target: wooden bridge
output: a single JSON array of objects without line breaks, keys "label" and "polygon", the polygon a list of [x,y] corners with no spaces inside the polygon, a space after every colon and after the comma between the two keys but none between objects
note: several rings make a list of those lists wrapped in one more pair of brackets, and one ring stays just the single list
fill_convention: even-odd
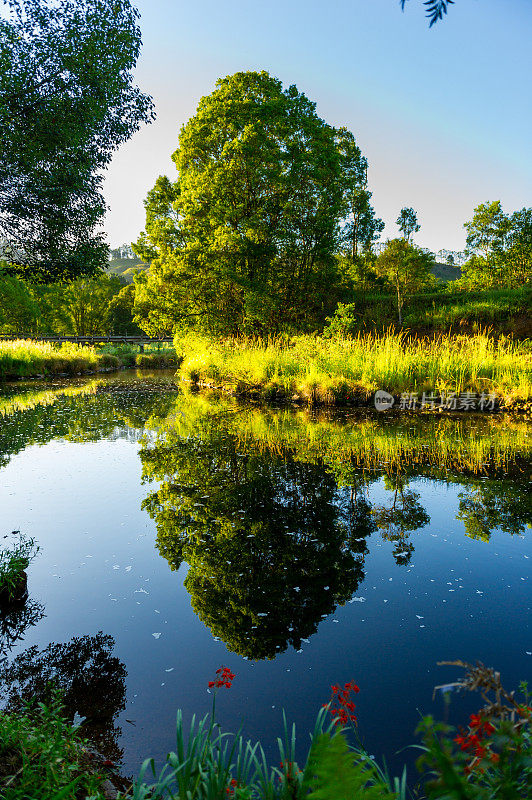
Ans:
[{"label": "wooden bridge", "polygon": [[108,344],[130,344],[137,345],[142,352],[146,344],[153,344],[172,343],[173,339],[169,337],[152,338],[140,335],[110,335],[70,336],[51,336],[28,334],[24,334],[10,335],[0,334],[0,341],[27,340],[62,344],[68,342],[85,345]]}]

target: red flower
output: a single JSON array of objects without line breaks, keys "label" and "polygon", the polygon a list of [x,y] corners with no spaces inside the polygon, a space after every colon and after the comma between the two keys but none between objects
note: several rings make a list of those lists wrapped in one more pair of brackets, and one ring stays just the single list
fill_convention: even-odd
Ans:
[{"label": "red flower", "polygon": [[226,688],[230,688],[235,677],[235,673],[234,675],[228,667],[222,667],[218,669],[217,668],[216,673],[219,677],[213,681],[208,681],[208,687],[218,689],[225,685]]},{"label": "red flower", "polygon": [[[356,707],[350,698],[351,692],[358,693],[360,690],[353,680],[345,684],[343,689],[338,685],[331,685],[331,697],[329,703],[323,707],[330,706],[330,712],[335,720],[335,724],[345,726],[351,722],[356,724],[357,718],[354,712]],[[337,702],[339,707],[332,707],[333,702]]]}]

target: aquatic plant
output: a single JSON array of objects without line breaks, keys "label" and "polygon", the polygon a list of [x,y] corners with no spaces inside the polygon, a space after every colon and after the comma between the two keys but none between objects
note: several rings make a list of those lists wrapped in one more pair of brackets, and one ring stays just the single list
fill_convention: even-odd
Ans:
[{"label": "aquatic plant", "polygon": [[[191,800],[207,800],[228,797],[238,800],[296,800],[304,798],[311,800],[337,800],[342,797],[366,800],[403,800],[407,797],[406,778],[392,780],[362,749],[349,745],[345,730],[353,715],[350,709],[349,693],[359,689],[352,681],[343,688],[331,687],[341,709],[350,716],[346,719],[327,703],[318,713],[305,766],[300,768],[296,759],[296,726],[289,727],[283,714],[283,737],[278,739],[280,767],[269,767],[261,742],[253,744],[241,736],[223,733],[215,721],[215,694],[223,687],[230,688],[235,677],[228,667],[220,667],[215,680],[208,683],[209,690],[214,688],[213,711],[197,723],[194,715],[189,730],[185,734],[181,710],[177,716],[177,751],[168,754],[162,771],[157,775],[152,758],[145,761],[132,791],[132,800],[147,800],[187,798]],[[150,771],[154,782],[146,783],[146,777]],[[332,720],[327,719],[332,710]]]},{"label": "aquatic plant", "polygon": [[21,535],[14,545],[0,551],[0,601],[10,603],[20,598],[24,593],[26,582],[26,576],[25,571],[40,549],[32,538]]},{"label": "aquatic plant", "polygon": [[[253,744],[241,737],[222,733],[215,722],[214,711],[197,723],[193,716],[188,738],[184,735],[182,714],[178,712],[176,752],[169,754],[162,772],[157,776],[153,760],[144,763],[132,794],[134,800],[189,798],[193,800],[230,797],[240,800],[338,800],[343,797],[364,800],[404,800],[413,796],[407,785],[406,768],[400,778],[394,778],[357,744],[350,741],[356,719],[350,695],[360,688],[351,680],[342,687],[334,684],[330,703],[325,703],[318,714],[305,764],[301,767],[296,763],[296,727],[289,727],[283,714],[284,734],[278,741],[281,768],[269,768],[260,742]],[[532,789],[532,752],[530,696],[525,683],[521,685],[524,701],[517,700],[514,692],[505,691],[497,672],[483,665],[457,661],[444,663],[462,667],[466,672],[464,679],[440,688],[448,694],[452,690],[479,691],[486,704],[479,712],[470,716],[467,730],[460,731],[426,716],[417,730],[424,737],[418,766],[424,774],[423,785],[416,789],[415,796],[420,800],[488,800],[492,798],[528,798]],[[145,780],[150,768],[155,780],[149,784]]]}]

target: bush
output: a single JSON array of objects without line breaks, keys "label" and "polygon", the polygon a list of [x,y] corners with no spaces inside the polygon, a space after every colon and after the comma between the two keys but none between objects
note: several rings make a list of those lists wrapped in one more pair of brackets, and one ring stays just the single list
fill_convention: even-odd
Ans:
[{"label": "bush", "polygon": [[20,599],[25,592],[26,584],[26,575],[25,571],[39,550],[32,538],[20,536],[18,542],[10,548],[6,548],[0,551],[0,601],[11,603]]}]

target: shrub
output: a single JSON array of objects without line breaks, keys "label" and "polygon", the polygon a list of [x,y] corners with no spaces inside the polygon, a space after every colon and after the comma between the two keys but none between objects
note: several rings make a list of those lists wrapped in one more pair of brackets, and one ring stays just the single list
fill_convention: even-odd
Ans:
[{"label": "shrub", "polygon": [[28,567],[32,559],[37,555],[39,549],[32,538],[20,536],[18,543],[9,548],[3,549],[0,553],[0,599],[10,603],[20,598],[21,594],[24,594],[26,579],[25,571]]}]

